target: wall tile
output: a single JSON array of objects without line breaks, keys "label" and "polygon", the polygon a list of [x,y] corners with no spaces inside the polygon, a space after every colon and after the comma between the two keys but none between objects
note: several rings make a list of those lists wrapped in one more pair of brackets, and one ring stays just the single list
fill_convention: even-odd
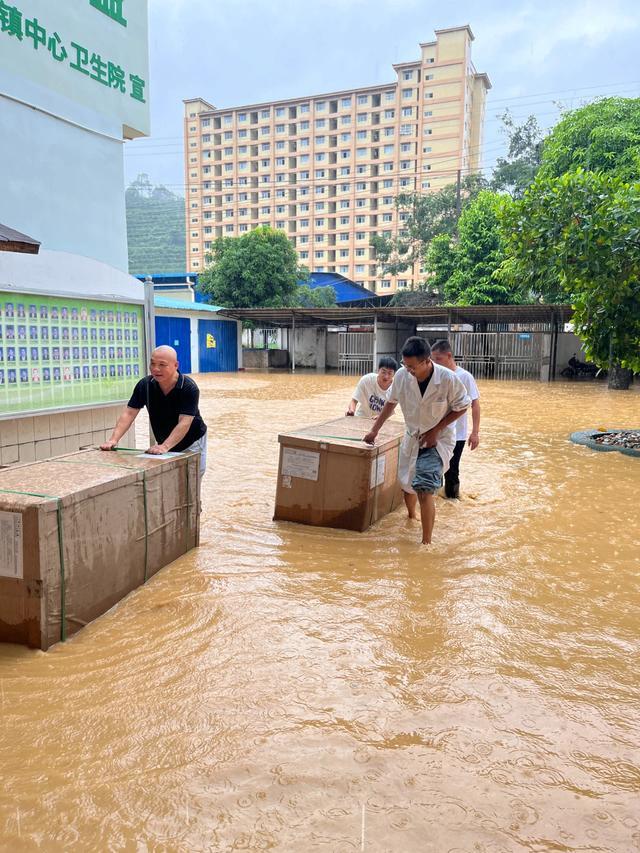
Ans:
[{"label": "wall tile", "polygon": [[65,434],[65,429],[64,414],[58,413],[50,416],[50,434],[52,439],[63,437]]},{"label": "wall tile", "polygon": [[17,420],[7,420],[5,421],[0,421],[0,446],[5,446],[16,445],[18,441]]},{"label": "wall tile", "polygon": [[28,463],[36,461],[35,446],[35,442],[30,442],[28,443],[19,445],[19,459],[20,463]]},{"label": "wall tile", "polygon": [[18,445],[12,445],[10,446],[4,446],[2,449],[2,464],[7,465],[15,463],[19,461],[19,456]]},{"label": "wall tile", "polygon": [[34,431],[34,437],[35,441],[48,440],[50,437],[50,423],[48,415],[44,415],[40,416],[33,417]]},{"label": "wall tile", "polygon": [[18,434],[18,440],[19,444],[33,443],[35,439],[34,436],[34,418],[21,418],[17,420]]},{"label": "wall tile", "polygon": [[64,412],[65,436],[77,435],[79,431],[78,418],[77,412]]},{"label": "wall tile", "polygon": [[41,460],[48,459],[51,455],[51,442],[48,438],[47,440],[36,441],[35,446],[35,456],[36,460]]},{"label": "wall tile", "polygon": [[51,456],[56,456],[64,454],[66,451],[66,447],[65,438],[61,437],[57,438],[51,438]]}]

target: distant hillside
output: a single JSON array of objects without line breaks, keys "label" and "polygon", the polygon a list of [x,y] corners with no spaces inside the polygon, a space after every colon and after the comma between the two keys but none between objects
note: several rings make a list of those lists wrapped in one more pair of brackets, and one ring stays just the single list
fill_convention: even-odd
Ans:
[{"label": "distant hillside", "polygon": [[129,268],[130,274],[140,274],[166,272],[184,272],[186,263],[185,254],[185,217],[184,198],[174,194],[163,186],[153,186],[147,174],[141,174],[126,190],[126,204]]}]

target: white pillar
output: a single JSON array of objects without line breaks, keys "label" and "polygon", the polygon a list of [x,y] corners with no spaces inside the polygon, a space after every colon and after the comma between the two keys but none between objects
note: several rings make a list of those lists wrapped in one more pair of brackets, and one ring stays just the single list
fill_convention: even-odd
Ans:
[{"label": "white pillar", "polygon": [[295,372],[295,315],[292,311],[292,326],[291,345],[290,349],[291,353],[292,367],[292,372]]},{"label": "white pillar", "polygon": [[378,347],[377,332],[378,334],[377,319],[377,315],[374,308],[373,340],[372,343],[372,358],[373,362],[372,371],[375,372],[377,371],[377,367],[378,357],[377,358]]}]

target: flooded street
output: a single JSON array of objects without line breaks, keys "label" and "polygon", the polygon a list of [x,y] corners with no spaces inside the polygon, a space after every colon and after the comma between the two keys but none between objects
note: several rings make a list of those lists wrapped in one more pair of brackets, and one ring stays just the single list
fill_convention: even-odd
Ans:
[{"label": "flooded street", "polygon": [[201,548],[174,563],[104,617],[49,653],[0,645],[0,851],[187,851],[265,850],[305,851],[456,851],[640,851],[640,646],[639,547],[640,461],[615,453],[597,453],[567,442],[569,432],[587,427],[639,427],[640,392],[609,392],[599,384],[482,383],[481,448],[462,457],[462,502],[439,501],[433,548],[419,547],[419,528],[400,509],[363,534],[272,522],[278,455],[277,433],[343,415],[354,380],[311,374],[200,375],[202,412],[209,425],[209,468],[204,482]]}]

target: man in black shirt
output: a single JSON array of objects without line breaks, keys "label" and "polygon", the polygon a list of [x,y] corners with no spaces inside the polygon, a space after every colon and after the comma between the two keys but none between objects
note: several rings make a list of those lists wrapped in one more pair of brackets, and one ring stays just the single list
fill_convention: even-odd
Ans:
[{"label": "man in black shirt", "polygon": [[201,454],[200,461],[200,473],[203,474],[206,466],[206,439],[207,427],[202,419],[198,408],[199,390],[195,382],[189,377],[179,372],[176,350],[168,346],[161,346],[152,351],[150,363],[150,375],[142,379],[136,384],[129,402],[120,416],[109,440],[100,446],[102,450],[111,450],[132,425],[140,410],[146,406],[156,443],[146,452],[156,455],[172,451],[199,450]]}]

